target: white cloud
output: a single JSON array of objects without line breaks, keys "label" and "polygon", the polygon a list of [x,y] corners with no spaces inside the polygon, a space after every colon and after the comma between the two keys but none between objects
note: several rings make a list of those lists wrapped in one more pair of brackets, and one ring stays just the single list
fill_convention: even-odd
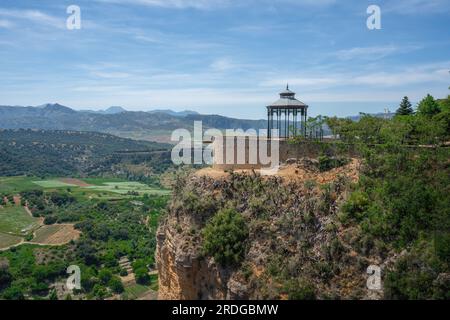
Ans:
[{"label": "white cloud", "polygon": [[13,23],[8,20],[2,20],[1,18],[0,23],[0,28],[11,28],[13,25]]},{"label": "white cloud", "polygon": [[117,4],[131,4],[149,6],[168,8],[181,9],[192,8],[196,9],[205,10],[214,8],[227,6],[231,2],[228,0],[98,0],[96,1]]},{"label": "white cloud", "polygon": [[[400,70],[373,72],[330,73],[330,72],[305,75],[301,77],[289,75],[283,77],[269,78],[259,83],[263,87],[283,87],[288,81],[290,85],[295,85],[301,88],[303,91],[307,90],[320,90],[324,91],[328,88],[338,88],[350,96],[366,87],[367,88],[389,88],[394,87],[399,88],[413,85],[431,83],[442,83],[444,89],[450,80],[450,62],[444,62],[412,67],[406,67]],[[348,87],[344,89],[341,87]]]},{"label": "white cloud", "polygon": [[65,21],[63,17],[59,18],[49,15],[38,10],[22,10],[6,9],[0,8],[0,16],[8,17],[13,18],[19,20],[26,20],[35,23],[49,26],[61,29],[65,29]]},{"label": "white cloud", "polygon": [[212,70],[220,72],[228,71],[233,69],[237,67],[237,65],[229,58],[221,58],[214,61],[213,62],[210,66]]},{"label": "white cloud", "polygon": [[362,47],[356,47],[349,49],[340,50],[335,53],[336,57],[341,60],[352,60],[356,58],[364,58],[375,59],[384,57],[398,51],[398,47],[393,45],[388,46],[384,46]]},{"label": "white cloud", "polygon": [[100,78],[111,79],[120,79],[127,78],[131,76],[129,73],[121,72],[111,72],[99,71],[95,71],[90,73],[95,76]]},{"label": "white cloud", "polygon": [[450,11],[450,2],[447,0],[397,0],[395,1],[389,1],[381,6],[383,12],[392,12],[400,14],[418,14],[441,13]]},{"label": "white cloud", "polygon": [[340,50],[333,54],[336,57],[341,60],[346,61],[357,59],[371,60],[375,60],[380,59],[393,54],[407,52],[420,49],[422,46],[408,46],[386,45],[384,46],[356,47],[353,48]]},{"label": "white cloud", "polygon": [[99,2],[127,5],[125,4],[131,4],[147,6],[159,7],[177,9],[186,9],[191,8],[201,10],[207,10],[224,8],[232,6],[251,6],[286,5],[317,7],[327,6],[336,3],[336,0],[241,0],[243,1],[231,0],[95,0]]}]

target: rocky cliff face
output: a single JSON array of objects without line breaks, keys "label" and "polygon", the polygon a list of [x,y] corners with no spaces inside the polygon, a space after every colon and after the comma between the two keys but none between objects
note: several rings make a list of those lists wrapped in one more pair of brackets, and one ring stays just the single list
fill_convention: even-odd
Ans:
[{"label": "rocky cliff face", "polygon": [[158,234],[157,245],[157,262],[159,274],[159,299],[170,300],[189,299],[235,299],[246,298],[246,286],[233,279],[233,272],[214,263],[213,259],[200,257],[198,251],[189,246],[192,244],[172,227],[175,225],[169,223],[161,228]]},{"label": "rocky cliff face", "polygon": [[[250,172],[242,174],[213,174],[209,171],[200,172],[177,182],[175,186],[174,196],[167,215],[158,230],[156,260],[159,273],[159,299],[269,299],[352,298],[380,298],[381,292],[369,292],[366,287],[366,269],[368,265],[382,262],[379,253],[365,254],[360,240],[362,236],[360,230],[340,224],[338,220],[338,206],[346,198],[348,184],[357,178],[357,167],[354,161],[346,166],[326,172],[326,183],[319,183],[324,174],[313,168],[306,168],[301,164],[291,164],[288,169],[289,177],[262,177]],[[250,233],[245,243],[245,255],[238,265],[222,266],[202,250],[204,239],[203,229],[220,209],[232,207],[245,218]],[[303,179],[307,173],[308,180]]]}]

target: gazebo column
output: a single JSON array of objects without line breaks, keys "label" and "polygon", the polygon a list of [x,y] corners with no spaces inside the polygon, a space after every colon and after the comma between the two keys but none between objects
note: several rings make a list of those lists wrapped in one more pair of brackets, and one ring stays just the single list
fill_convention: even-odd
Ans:
[{"label": "gazebo column", "polygon": [[277,128],[279,132],[279,136],[283,135],[282,134],[281,129],[281,113],[279,109],[277,109]]},{"label": "gazebo column", "polygon": [[293,110],[293,122],[294,138],[297,134],[297,111],[295,110]]}]

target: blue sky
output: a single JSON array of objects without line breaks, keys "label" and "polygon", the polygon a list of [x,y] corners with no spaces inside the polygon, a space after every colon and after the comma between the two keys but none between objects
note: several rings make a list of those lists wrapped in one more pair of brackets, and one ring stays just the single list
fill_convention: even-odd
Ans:
[{"label": "blue sky", "polygon": [[[265,118],[265,105],[274,101],[287,82],[300,100],[310,105],[310,114],[347,116],[363,112],[382,112],[387,107],[393,111],[403,96],[407,94],[414,103],[429,92],[437,98],[449,94],[450,76],[450,0],[394,0],[386,1],[344,0],[72,0],[1,0],[0,5],[0,105],[37,105],[49,102],[57,102],[78,109],[98,109],[120,105],[129,110],[148,110],[158,108],[187,109],[244,118]],[[66,25],[66,7],[75,3],[81,8],[82,30],[67,30]],[[366,26],[367,8],[372,3],[381,7],[382,30],[368,30]]]}]

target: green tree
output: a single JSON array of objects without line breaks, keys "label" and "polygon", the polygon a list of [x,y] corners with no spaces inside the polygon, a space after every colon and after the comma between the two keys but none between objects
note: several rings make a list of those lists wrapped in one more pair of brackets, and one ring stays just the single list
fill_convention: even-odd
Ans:
[{"label": "green tree", "polygon": [[103,269],[99,272],[98,277],[102,283],[106,285],[111,279],[113,275],[112,272],[108,269]]},{"label": "green tree", "polygon": [[216,214],[209,222],[206,226],[203,231],[204,240],[203,249],[205,253],[213,257],[219,263],[223,265],[230,265],[239,263],[244,256],[245,248],[245,241],[248,236],[248,229],[244,218],[235,209],[223,209]]},{"label": "green tree", "polygon": [[450,94],[447,98],[439,100],[438,101],[441,111],[450,111]]},{"label": "green tree", "polygon": [[7,267],[4,267],[0,266],[0,291],[5,288],[9,286],[12,281],[12,276]]},{"label": "green tree", "polygon": [[428,116],[433,116],[437,114],[441,111],[439,105],[435,99],[429,93],[426,97],[419,102],[417,110],[419,115]]},{"label": "green tree", "polygon": [[108,283],[108,287],[115,293],[121,293],[124,291],[124,287],[121,280],[116,276],[115,276],[111,278]]},{"label": "green tree", "polygon": [[25,298],[23,293],[21,289],[17,286],[14,285],[9,287],[3,291],[3,298],[7,300],[24,300]]},{"label": "green tree", "polygon": [[409,115],[413,114],[413,109],[411,104],[407,96],[405,96],[402,100],[396,112],[396,115]]}]

